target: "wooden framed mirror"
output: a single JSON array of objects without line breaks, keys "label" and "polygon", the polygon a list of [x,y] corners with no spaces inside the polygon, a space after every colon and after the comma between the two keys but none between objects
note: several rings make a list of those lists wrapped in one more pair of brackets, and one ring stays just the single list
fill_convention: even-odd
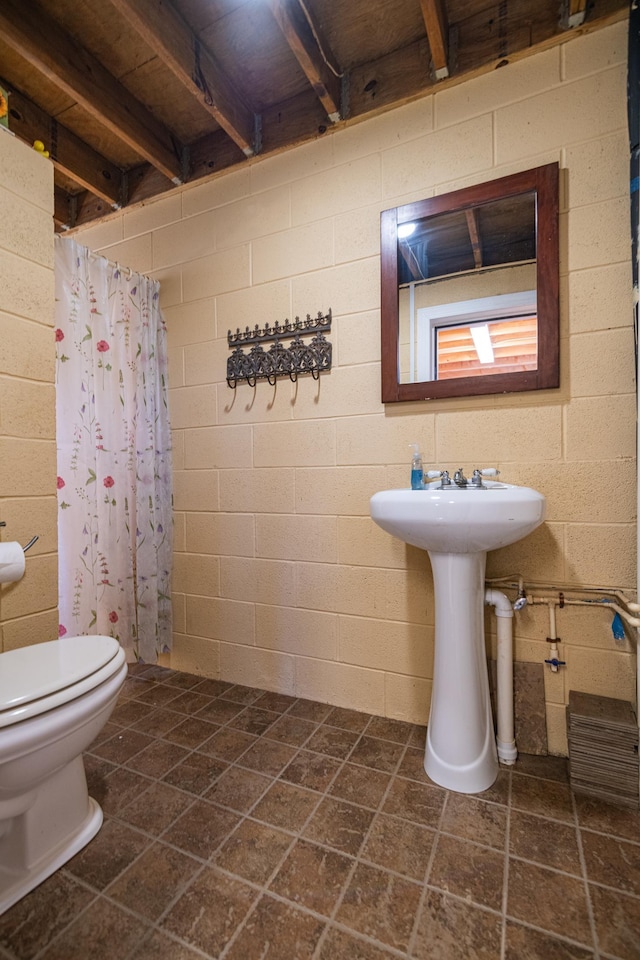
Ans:
[{"label": "wooden framed mirror", "polygon": [[381,215],[381,286],[382,402],[389,402],[516,392],[558,387],[559,383],[559,167],[554,163],[385,211]]}]

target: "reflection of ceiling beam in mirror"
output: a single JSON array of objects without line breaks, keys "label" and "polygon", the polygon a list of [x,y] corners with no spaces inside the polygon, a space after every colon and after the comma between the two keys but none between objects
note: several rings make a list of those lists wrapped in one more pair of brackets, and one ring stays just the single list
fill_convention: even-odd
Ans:
[{"label": "reflection of ceiling beam in mirror", "polygon": [[[418,219],[398,225],[398,242],[403,261],[400,273],[400,283],[412,282],[421,277],[428,280],[469,271],[475,271],[503,264],[535,259],[535,192],[528,192],[522,195],[470,206],[457,211]],[[410,264],[402,245],[405,238],[401,232],[410,226],[414,229],[406,237],[407,250],[411,251],[415,261]],[[420,275],[413,268],[417,262]]]},{"label": "reflection of ceiling beam in mirror", "polygon": [[475,209],[469,209],[465,211],[472,248],[475,266],[477,268],[482,267],[483,263],[481,242],[478,231],[478,226],[477,213]]},{"label": "reflection of ceiling beam in mirror", "polygon": [[421,281],[426,279],[423,273],[415,253],[413,249],[406,239],[401,239],[398,244],[400,253],[410,273],[412,280]]},{"label": "reflection of ceiling beam in mirror", "polygon": [[439,80],[449,76],[447,34],[448,36],[448,26],[446,14],[442,0],[421,0],[421,6],[432,58],[435,78]]}]

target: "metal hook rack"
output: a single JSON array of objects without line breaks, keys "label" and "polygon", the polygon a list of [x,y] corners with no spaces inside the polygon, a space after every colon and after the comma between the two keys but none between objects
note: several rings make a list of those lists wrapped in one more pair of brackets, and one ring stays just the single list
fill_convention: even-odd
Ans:
[{"label": "metal hook rack", "polygon": [[[310,373],[315,380],[319,380],[320,372],[331,369],[332,355],[332,346],[323,334],[330,329],[332,316],[330,309],[325,316],[320,311],[315,319],[308,314],[305,321],[296,316],[294,321],[285,320],[282,324],[277,322],[271,327],[268,323],[261,329],[257,323],[253,329],[246,327],[243,332],[238,328],[235,334],[228,330],[228,345],[234,348],[227,361],[227,385],[234,390],[238,383],[244,380],[253,388],[259,379],[264,379],[273,386],[279,377],[287,376],[295,383],[300,374]],[[282,346],[281,339],[293,333],[289,347]],[[310,341],[304,342],[302,335],[314,333]],[[271,345],[266,352],[261,344],[271,341]],[[242,345],[252,344],[249,351],[245,352]]]}]

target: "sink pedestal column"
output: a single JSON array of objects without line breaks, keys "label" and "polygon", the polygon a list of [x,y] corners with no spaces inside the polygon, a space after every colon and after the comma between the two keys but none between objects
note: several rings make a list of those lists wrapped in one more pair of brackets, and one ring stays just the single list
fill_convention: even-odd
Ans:
[{"label": "sink pedestal column", "polygon": [[484,634],[485,553],[437,553],[429,551],[435,587],[435,653],[433,687],[425,756],[425,770],[431,779],[442,786],[462,793],[475,793],[487,789],[495,780],[499,770],[490,700]]}]

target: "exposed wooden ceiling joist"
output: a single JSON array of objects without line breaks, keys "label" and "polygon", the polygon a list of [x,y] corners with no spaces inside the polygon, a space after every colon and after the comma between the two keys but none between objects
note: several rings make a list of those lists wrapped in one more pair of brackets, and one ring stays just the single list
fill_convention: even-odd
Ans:
[{"label": "exposed wooden ceiling joist", "polygon": [[114,209],[121,205],[123,197],[122,171],[78,137],[5,81],[0,79],[0,84],[10,91],[9,105],[11,118],[11,130],[28,143],[41,140],[48,151],[56,169],[65,176],[77,183],[79,188],[88,190],[105,201]]},{"label": "exposed wooden ceiling joist", "polygon": [[409,244],[405,242],[398,243],[399,252],[406,265],[413,280],[418,281],[426,279],[421,271],[419,262]]},{"label": "exposed wooden ceiling joist", "polygon": [[312,22],[306,8],[302,6],[300,0],[269,0],[274,16],[301,68],[324,107],[330,120],[336,122],[341,119],[341,81],[334,56],[329,48],[327,41],[321,37],[318,26]]},{"label": "exposed wooden ceiling joist", "polygon": [[182,179],[180,151],[170,133],[142,104],[85,49],[39,6],[32,2],[25,4],[17,0],[4,0],[0,6],[0,30],[4,41],[25,58],[51,81],[75,100],[87,111],[167,177],[178,184]]},{"label": "exposed wooden ceiling joist", "polygon": [[125,16],[144,40],[168,66],[174,75],[204,107],[247,156],[253,155],[256,151],[256,120],[253,113],[243,101],[219,67],[208,49],[202,44],[186,22],[167,0],[110,0],[114,7]]},{"label": "exposed wooden ceiling joist", "polygon": [[431,53],[435,79],[443,79],[449,76],[448,51],[448,26],[446,12],[444,8],[443,0],[421,0],[421,6]]},{"label": "exposed wooden ceiling joist", "polygon": [[479,234],[478,226],[477,213],[477,209],[467,209],[465,213],[470,240],[473,253],[474,262],[476,269],[482,268],[483,261],[482,246]]},{"label": "exposed wooden ceiling joist", "polygon": [[569,4],[568,19],[568,26],[571,28],[578,26],[584,22],[586,16],[587,0],[568,0]]},{"label": "exposed wooden ceiling joist", "polygon": [[56,222],[59,227],[77,226],[108,214],[114,207],[154,198],[188,177],[191,181],[245,163],[247,154],[257,150],[255,113],[261,113],[261,154],[269,155],[327,134],[328,120],[353,122],[507,65],[628,16],[628,0],[561,0],[561,19],[553,0],[419,0],[407,5],[385,0],[81,0],[0,0],[0,83],[11,90],[9,128],[29,144],[42,139],[56,167]]},{"label": "exposed wooden ceiling joist", "polygon": [[65,191],[57,187],[54,187],[54,211],[53,218],[55,227],[60,230],[65,230],[72,226],[72,213],[70,207],[71,198]]}]

